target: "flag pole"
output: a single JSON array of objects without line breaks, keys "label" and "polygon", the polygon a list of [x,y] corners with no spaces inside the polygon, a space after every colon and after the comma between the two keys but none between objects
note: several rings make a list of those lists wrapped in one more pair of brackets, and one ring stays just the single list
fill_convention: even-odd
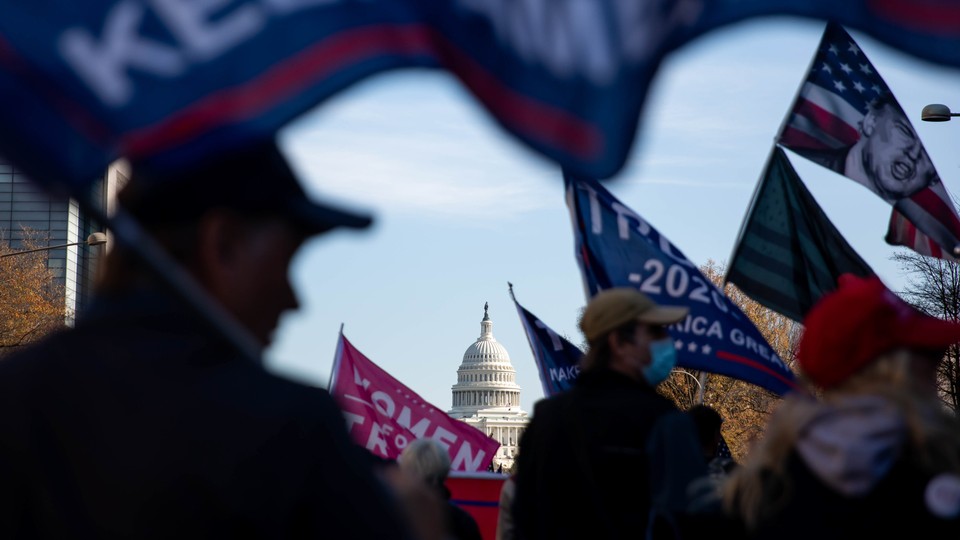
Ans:
[{"label": "flag pole", "polygon": [[331,368],[331,373],[328,379],[328,384],[327,388],[329,392],[334,388],[336,380],[336,375],[339,370],[340,365],[342,361],[342,353],[344,338],[343,332],[344,324],[345,323],[341,322],[338,337],[334,361]]},{"label": "flag pole", "polygon": [[740,245],[748,223],[756,205],[761,190],[772,162],[774,153],[778,147],[775,140],[774,143],[762,170],[748,207],[738,232],[730,257],[727,261],[726,266],[721,284],[721,288],[725,288],[728,282],[729,271],[735,258],[739,254]]},{"label": "flag pole", "polygon": [[[562,174],[564,182],[564,199],[567,205],[572,227],[574,232],[575,242],[575,260],[580,256],[576,254],[580,248],[577,232],[578,228],[575,189],[576,191],[575,180],[571,178],[566,170],[562,170]],[[589,281],[583,270],[583,262],[578,264],[581,268],[581,279],[584,290],[585,297],[588,302],[592,297]]]}]

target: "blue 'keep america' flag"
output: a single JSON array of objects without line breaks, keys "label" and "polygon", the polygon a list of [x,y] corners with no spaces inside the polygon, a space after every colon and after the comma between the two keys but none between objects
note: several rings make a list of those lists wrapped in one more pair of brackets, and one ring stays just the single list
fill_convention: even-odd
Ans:
[{"label": "blue 'keep america' flag", "polygon": [[545,398],[568,390],[572,387],[574,382],[579,375],[579,362],[584,354],[578,347],[562,337],[546,325],[539,319],[519,304],[513,294],[512,285],[510,285],[510,292],[515,304],[536,362]]},{"label": "blue 'keep america' flag", "polygon": [[668,327],[678,354],[677,366],[720,374],[749,382],[781,395],[797,387],[795,377],[745,314],[663,235],[594,180],[565,175],[566,194],[576,241],[576,256],[580,266],[588,299],[601,290],[616,287],[636,287],[658,304],[686,306],[691,310],[686,319]]},{"label": "blue 'keep america' flag", "polygon": [[612,177],[627,159],[650,82],[667,54],[706,33],[754,16],[785,15],[831,20],[860,29],[899,49],[944,65],[960,66],[960,9],[944,0],[489,0],[229,0],[198,2],[164,0],[0,1],[0,152],[36,180],[80,190],[96,181],[109,163],[120,156],[172,168],[277,132],[281,126],[366,77],[397,68],[440,68],[453,75],[507,132],[564,167],[595,178]]}]

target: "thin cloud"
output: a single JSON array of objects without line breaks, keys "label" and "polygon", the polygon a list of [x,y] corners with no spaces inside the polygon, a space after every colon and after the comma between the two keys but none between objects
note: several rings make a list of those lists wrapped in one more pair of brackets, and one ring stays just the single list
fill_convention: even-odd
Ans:
[{"label": "thin cloud", "polygon": [[[478,150],[478,144],[433,139],[400,141],[396,144],[382,144],[385,138],[374,134],[339,138],[331,133],[314,136],[292,142],[288,146],[293,164],[319,193],[345,199],[381,212],[447,218],[463,223],[463,218],[485,217],[489,221],[515,220],[521,215],[546,205],[542,192],[547,184],[544,172],[531,169],[530,176],[517,176],[517,163],[510,163],[507,158],[488,151],[471,154],[470,149]],[[457,171],[451,179],[450,170]]]},{"label": "thin cloud", "polygon": [[293,162],[319,193],[345,199],[379,212],[404,214],[488,226],[492,223],[517,220],[524,214],[545,207],[554,201],[543,192],[560,180],[559,169],[543,160],[530,159],[532,153],[488,119],[478,106],[464,101],[461,90],[452,89],[450,80],[438,77],[429,82],[401,77],[390,80],[390,86],[365,86],[357,97],[339,101],[335,109],[319,111],[300,120],[281,134]]}]

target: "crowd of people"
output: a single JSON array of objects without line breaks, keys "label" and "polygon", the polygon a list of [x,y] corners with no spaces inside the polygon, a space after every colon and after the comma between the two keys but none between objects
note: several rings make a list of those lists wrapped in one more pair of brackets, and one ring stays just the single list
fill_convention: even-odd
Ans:
[{"label": "crowd of people", "polygon": [[[836,538],[885,535],[902,526],[947,539],[960,533],[960,426],[955,415],[943,409],[936,394],[936,366],[947,347],[960,342],[960,324],[926,316],[902,301],[876,278],[848,278],[809,313],[796,359],[807,388],[784,397],[761,439],[739,463],[731,459],[722,432],[723,418],[708,405],[682,411],[655,390],[676,365],[676,350],[666,327],[687,317],[687,308],[658,305],[637,289],[602,290],[589,301],[579,324],[589,347],[573,390],[538,402],[501,496],[497,540],[660,538]],[[378,459],[350,441],[342,415],[327,392],[270,374],[215,324],[170,290],[168,280],[122,243],[108,254],[95,302],[74,326],[0,362],[0,536],[6,538],[301,538],[448,540],[481,538],[475,519],[451,501],[445,485],[451,461],[444,447],[432,439],[413,440],[395,463]],[[281,314],[298,306],[287,274],[290,260],[305,239],[338,228],[364,228],[371,220],[309,199],[272,139],[176,172],[137,164],[118,202],[221,310],[266,348]]]}]

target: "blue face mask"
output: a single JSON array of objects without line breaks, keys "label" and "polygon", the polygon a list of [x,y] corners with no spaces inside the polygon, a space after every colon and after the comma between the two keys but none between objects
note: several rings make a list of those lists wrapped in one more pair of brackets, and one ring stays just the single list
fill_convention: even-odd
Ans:
[{"label": "blue face mask", "polygon": [[651,363],[643,369],[643,374],[648,383],[653,387],[665,380],[676,365],[676,350],[672,338],[668,337],[660,340],[650,342]]}]

